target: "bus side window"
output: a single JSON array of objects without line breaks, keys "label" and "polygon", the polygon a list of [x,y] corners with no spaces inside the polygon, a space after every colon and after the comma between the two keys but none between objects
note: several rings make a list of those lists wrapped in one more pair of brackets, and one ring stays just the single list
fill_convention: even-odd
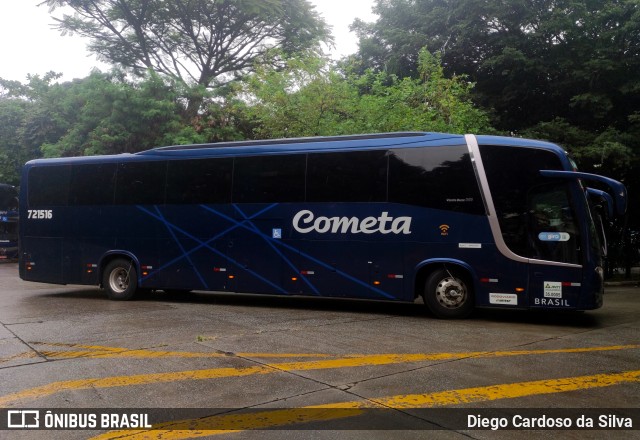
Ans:
[{"label": "bus side window", "polygon": [[167,173],[166,204],[218,204],[231,202],[231,189],[233,166],[233,158],[216,158],[214,159],[197,159],[191,160],[169,161]]},{"label": "bus side window", "polygon": [[143,205],[164,204],[164,195],[166,171],[167,163],[160,161],[153,162],[128,162],[119,164],[118,168],[116,189],[115,196],[115,204],[138,204]]},{"label": "bus side window", "polygon": [[70,189],[69,205],[109,205],[113,203],[115,187],[116,170],[117,166],[115,163],[105,163],[103,164],[83,164],[72,166]]},{"label": "bus side window", "polygon": [[34,167],[29,170],[28,179],[28,208],[34,208],[60,206],[67,206],[68,202],[69,183],[71,170],[71,166],[66,165],[60,166],[44,166]]},{"label": "bus side window", "polygon": [[266,203],[289,202],[304,202],[305,175],[306,155],[299,154],[297,155],[281,155],[246,157],[236,158],[234,166],[233,193],[232,197],[233,203]]},{"label": "bus side window", "polygon": [[391,152],[389,168],[389,202],[420,206],[437,209],[481,215],[485,213],[484,206],[469,154],[466,146],[446,146],[444,147],[429,147],[398,149]]},{"label": "bus side window", "polygon": [[384,150],[348,153],[323,153],[309,154],[306,185],[307,189],[306,202],[387,202],[387,175],[388,159]]}]

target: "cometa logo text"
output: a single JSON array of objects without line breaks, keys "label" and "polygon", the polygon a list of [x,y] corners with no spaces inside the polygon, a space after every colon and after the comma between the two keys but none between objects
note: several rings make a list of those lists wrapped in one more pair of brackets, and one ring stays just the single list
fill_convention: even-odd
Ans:
[{"label": "cometa logo text", "polygon": [[316,217],[312,211],[308,210],[301,210],[293,218],[293,226],[296,231],[303,234],[312,232],[323,233],[356,233],[371,234],[375,233],[390,234],[402,234],[407,235],[411,234],[411,224],[412,218],[404,216],[395,218],[390,216],[388,212],[383,212],[377,217],[367,217],[363,219],[356,217],[330,217],[320,216]]}]

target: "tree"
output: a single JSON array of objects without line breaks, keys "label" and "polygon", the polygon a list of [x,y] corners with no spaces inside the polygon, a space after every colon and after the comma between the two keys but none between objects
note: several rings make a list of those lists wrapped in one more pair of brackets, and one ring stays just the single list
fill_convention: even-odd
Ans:
[{"label": "tree", "polygon": [[463,76],[445,77],[439,58],[424,50],[418,55],[420,77],[416,79],[399,77],[381,72],[366,71],[362,74],[352,73],[343,73],[337,68],[316,57],[290,60],[288,67],[283,70],[268,68],[260,69],[248,79],[243,95],[251,98],[246,112],[256,120],[256,136],[269,138],[367,133],[413,130],[463,133],[481,131],[491,131],[487,115],[473,106],[468,97],[473,85]]},{"label": "tree", "polygon": [[136,81],[127,80],[127,76],[118,70],[107,74],[95,70],[89,77],[59,84],[53,81],[60,76],[51,72],[44,77],[30,76],[27,84],[0,79],[0,180],[17,184],[21,166],[28,160],[44,156],[51,157],[103,154],[133,153],[158,146],[238,139],[244,136],[235,129],[236,121],[243,121],[238,109],[224,100],[214,102],[191,123],[186,125],[180,116],[184,89],[152,73]]},{"label": "tree", "polygon": [[446,72],[467,74],[478,84],[474,91],[477,103],[496,112],[498,128],[511,131],[525,128],[560,117],[574,125],[601,133],[611,126],[624,132],[630,124],[629,117],[640,109],[640,82],[636,74],[640,69],[640,9],[637,0],[592,0],[588,2],[575,0],[505,1],[453,0],[376,0],[375,11],[381,16],[376,23],[355,22],[354,26],[360,37],[359,58],[363,65],[403,76],[417,74],[417,50],[425,45],[429,51],[441,53]]},{"label": "tree", "polygon": [[23,164],[26,155],[22,143],[23,124],[27,110],[28,103],[14,98],[0,98],[0,183],[18,184],[20,169]]},{"label": "tree", "polygon": [[46,0],[52,10],[66,5],[75,11],[74,16],[65,14],[57,20],[57,28],[64,33],[75,33],[90,38],[89,50],[97,54],[103,59],[139,73],[145,73],[150,69],[185,85],[194,86],[189,101],[187,115],[194,118],[203,101],[203,90],[226,82],[248,71],[274,47],[290,54],[319,47],[319,43],[329,39],[329,28],[307,0]]}]

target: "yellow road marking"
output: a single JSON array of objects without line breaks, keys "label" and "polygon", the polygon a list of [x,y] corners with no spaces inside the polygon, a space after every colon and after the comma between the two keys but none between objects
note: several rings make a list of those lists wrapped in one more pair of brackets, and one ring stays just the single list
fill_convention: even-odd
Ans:
[{"label": "yellow road marking", "polygon": [[617,346],[576,348],[547,350],[523,350],[511,351],[413,354],[355,355],[335,359],[300,362],[273,363],[262,366],[235,368],[221,368],[164,373],[157,373],[72,380],[56,382],[0,397],[0,408],[16,401],[26,399],[32,399],[54,394],[62,391],[98,388],[108,388],[192,380],[202,380],[229,377],[239,377],[260,374],[268,374],[285,371],[301,371],[384,365],[424,361],[451,360],[466,358],[488,358],[531,355],[577,353],[633,349],[640,348],[640,345],[621,345]]},{"label": "yellow road marking", "polygon": [[31,352],[26,352],[15,354],[17,355],[10,356],[6,358],[0,358],[0,363],[5,362],[9,362],[13,360],[19,359],[23,359],[36,358],[40,357],[37,352],[29,351]]},{"label": "yellow road marking", "polygon": [[37,398],[68,390],[77,390],[97,388],[108,388],[181,381],[190,380],[200,380],[227,377],[239,377],[252,375],[273,373],[274,370],[264,367],[249,367],[245,368],[223,368],[163,373],[144,374],[127,376],[116,376],[103,378],[81,379],[56,382],[0,397],[0,408],[14,401],[31,398]]},{"label": "yellow road marking", "polygon": [[323,354],[297,353],[236,353],[230,354],[218,352],[194,352],[172,351],[163,351],[144,349],[131,349],[127,348],[77,344],[33,342],[34,345],[45,345],[57,347],[65,347],[75,349],[80,348],[85,350],[42,350],[41,354],[47,357],[54,358],[78,358],[82,357],[93,358],[159,358],[168,357],[191,358],[209,358],[235,356],[240,357],[279,358],[315,358],[332,357],[334,356]]},{"label": "yellow road marking", "polygon": [[[91,440],[123,439],[134,440],[150,438],[168,440],[176,440],[223,434],[253,429],[264,429],[316,421],[325,421],[357,416],[363,413],[365,408],[393,408],[400,409],[446,407],[455,405],[567,392],[588,389],[607,387],[627,383],[640,382],[640,370],[619,373],[591,375],[495,385],[437,392],[432,393],[391,396],[374,399],[370,401],[355,401],[288,409],[268,410],[246,414],[225,414],[196,419],[169,422],[154,426],[154,431],[135,430],[112,431],[92,438]],[[213,425],[218,429],[210,429]]]}]

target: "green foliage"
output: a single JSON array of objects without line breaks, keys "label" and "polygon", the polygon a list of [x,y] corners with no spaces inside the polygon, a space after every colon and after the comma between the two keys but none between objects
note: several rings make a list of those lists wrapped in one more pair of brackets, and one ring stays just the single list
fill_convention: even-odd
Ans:
[{"label": "green foliage", "polygon": [[640,92],[636,72],[640,70],[640,9],[636,0],[595,0],[588,2],[573,0],[558,0],[498,2],[479,2],[475,0],[377,0],[375,9],[380,15],[379,21],[371,24],[356,22],[355,27],[360,37],[359,58],[363,65],[405,76],[417,76],[417,49],[423,46],[443,54],[443,61],[448,72],[466,73],[477,83],[476,98],[485,107],[494,109],[498,117],[498,127],[507,130],[522,129],[559,116],[580,127],[604,129],[611,124],[624,131],[628,117],[639,106]]},{"label": "green foliage", "polygon": [[256,137],[289,137],[417,130],[461,133],[475,131],[491,131],[487,115],[473,106],[469,99],[469,93],[473,86],[464,76],[445,77],[439,58],[424,50],[419,53],[420,65],[420,77],[415,79],[399,77],[369,70],[361,74],[351,72],[348,65],[345,74],[318,57],[290,60],[286,69],[261,68],[246,81],[246,87],[243,92],[251,98],[248,112],[257,122]]},{"label": "green foliage", "polygon": [[0,181],[18,184],[20,167],[28,160],[35,158],[135,152],[163,145],[198,143],[242,138],[242,134],[237,131],[243,120],[235,105],[222,99],[217,102],[208,94],[204,95],[210,100],[209,108],[188,124],[184,123],[184,100],[192,90],[163,79],[152,72],[142,80],[133,82],[127,80],[125,75],[116,71],[106,74],[97,71],[85,78],[59,84],[54,81],[60,76],[51,72],[44,77],[30,76],[26,84],[0,79]]},{"label": "green foliage", "polygon": [[42,144],[42,151],[45,157],[50,157],[134,152],[154,146],[161,140],[162,133],[178,130],[180,126],[179,106],[172,88],[166,84],[157,75],[151,75],[145,80],[139,83],[129,83],[116,74],[105,74],[95,71],[88,78],[54,86],[44,98],[45,109],[53,120],[59,120],[65,134],[53,141]]},{"label": "green foliage", "polygon": [[24,131],[24,124],[25,116],[28,110],[29,103],[18,99],[10,99],[2,98],[0,101],[0,182],[16,185],[19,181],[19,174],[22,164],[30,157],[23,147],[22,138]]},{"label": "green foliage", "polygon": [[[197,85],[207,88],[229,81],[251,69],[258,60],[262,59],[274,48],[279,48],[283,53],[290,54],[308,50],[318,50],[321,42],[330,40],[329,28],[307,0],[66,0],[47,0],[47,5],[53,10],[64,6],[75,10],[75,15],[64,14],[58,21],[57,28],[64,33],[78,34],[90,39],[89,49],[107,61],[142,74],[151,69],[185,85]],[[204,100],[196,96],[189,99],[189,116],[195,116]]]}]

